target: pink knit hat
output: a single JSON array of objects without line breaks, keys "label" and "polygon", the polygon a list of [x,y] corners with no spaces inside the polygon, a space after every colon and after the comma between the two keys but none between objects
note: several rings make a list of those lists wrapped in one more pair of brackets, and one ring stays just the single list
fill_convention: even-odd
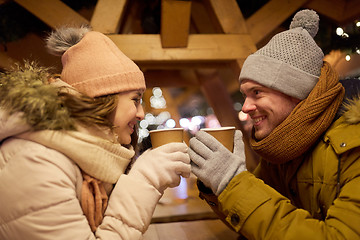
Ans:
[{"label": "pink knit hat", "polygon": [[91,97],[96,97],[105,95],[114,94],[121,92],[140,89],[144,90],[146,87],[143,73],[135,63],[121,52],[117,46],[106,36],[99,32],[91,31],[87,28],[62,28],[52,33],[47,40],[47,46],[51,52],[58,55],[62,54],[62,61],[63,69],[61,75],[61,79],[79,91]]}]

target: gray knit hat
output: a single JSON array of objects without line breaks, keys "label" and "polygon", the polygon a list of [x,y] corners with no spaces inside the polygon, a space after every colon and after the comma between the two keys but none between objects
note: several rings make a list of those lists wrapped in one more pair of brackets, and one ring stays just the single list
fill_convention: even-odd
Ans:
[{"label": "gray knit hat", "polygon": [[285,94],[301,100],[305,99],[311,91],[317,82],[320,75],[324,55],[322,51],[313,39],[317,33],[319,25],[319,17],[315,11],[311,10],[302,10],[295,15],[290,25],[290,30],[282,32],[276,35],[263,47],[247,58],[243,65],[239,78],[240,82],[245,79],[249,79],[257,82],[265,86],[279,91]]}]

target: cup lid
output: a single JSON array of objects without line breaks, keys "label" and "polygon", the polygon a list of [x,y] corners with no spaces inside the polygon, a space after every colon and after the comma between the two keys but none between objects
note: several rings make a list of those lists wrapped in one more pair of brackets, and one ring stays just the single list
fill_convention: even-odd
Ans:
[{"label": "cup lid", "polygon": [[231,130],[236,128],[233,126],[228,126],[230,127],[226,127],[212,128],[203,128],[199,130],[207,131],[211,131],[226,130]]},{"label": "cup lid", "polygon": [[149,133],[155,132],[168,131],[174,131],[185,130],[182,128],[166,128],[162,129],[150,130]]}]

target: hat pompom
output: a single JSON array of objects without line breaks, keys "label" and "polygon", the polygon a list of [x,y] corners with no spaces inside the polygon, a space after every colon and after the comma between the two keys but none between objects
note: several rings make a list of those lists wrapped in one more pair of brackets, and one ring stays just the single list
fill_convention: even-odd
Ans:
[{"label": "hat pompom", "polygon": [[87,32],[91,31],[91,27],[86,25],[82,25],[84,26],[74,28],[72,27],[66,27],[60,28],[54,31],[47,37],[46,42],[46,46],[49,52],[54,55],[56,56],[60,56],[71,47],[79,42]]},{"label": "hat pompom", "polygon": [[310,35],[314,38],[318,31],[319,27],[319,18],[318,14],[315,11],[307,9],[306,10],[298,11],[300,12],[296,13],[290,25],[290,29],[301,27],[307,30]]}]

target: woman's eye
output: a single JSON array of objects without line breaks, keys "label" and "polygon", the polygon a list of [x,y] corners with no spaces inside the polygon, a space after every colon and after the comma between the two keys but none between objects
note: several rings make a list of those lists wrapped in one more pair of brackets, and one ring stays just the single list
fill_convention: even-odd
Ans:
[{"label": "woman's eye", "polygon": [[138,104],[137,105],[141,103],[141,99],[140,98],[136,98],[132,100],[136,103],[134,104]]}]

